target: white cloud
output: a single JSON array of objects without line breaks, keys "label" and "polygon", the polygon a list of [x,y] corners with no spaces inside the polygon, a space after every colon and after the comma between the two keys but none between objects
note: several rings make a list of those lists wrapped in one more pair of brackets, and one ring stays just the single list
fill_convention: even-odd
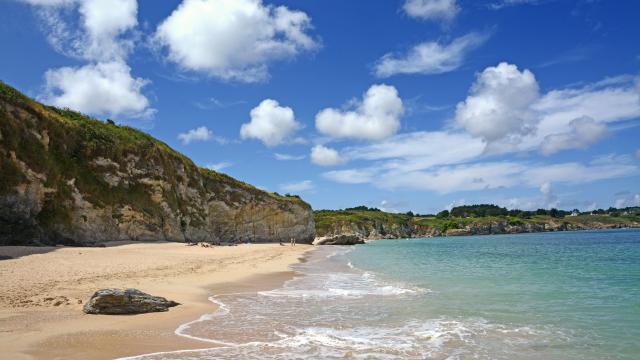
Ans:
[{"label": "white cloud", "polygon": [[215,136],[213,132],[206,127],[202,126],[197,128],[192,129],[185,133],[179,133],[178,138],[183,145],[187,145],[195,141],[203,141],[214,140],[221,144],[227,143],[227,140],[221,137]]},{"label": "white cloud", "polygon": [[311,28],[311,20],[306,13],[289,9],[283,6],[264,5],[261,0],[184,0],[173,13],[159,25],[154,37],[157,42],[168,49],[168,58],[184,69],[200,72],[223,79],[250,82],[265,80],[268,76],[268,66],[270,62],[282,59],[290,59],[302,52],[318,48],[318,43],[306,33]]},{"label": "white cloud", "polygon": [[310,190],[314,188],[315,187],[312,181],[310,180],[303,180],[305,181],[287,183],[283,184],[280,185],[280,189],[285,192],[291,193],[302,192]]},{"label": "white cloud", "polygon": [[457,106],[455,118],[457,124],[472,135],[490,142],[513,136],[520,136],[534,132],[537,118],[531,109],[532,104],[539,98],[538,85],[533,73],[527,70],[520,71],[516,66],[504,62],[494,67],[489,67],[479,74],[471,89],[470,93],[464,102],[460,102]]},{"label": "white cloud", "polygon": [[339,165],[345,162],[347,160],[339,154],[339,152],[334,149],[320,145],[315,145],[311,150],[311,160],[314,164],[322,166],[332,166]]},{"label": "white cloud", "polygon": [[270,99],[265,99],[257,106],[250,111],[251,121],[242,125],[240,131],[241,139],[253,138],[261,140],[266,145],[270,147],[278,145],[282,143],[288,138],[290,134],[301,128],[301,126],[295,119],[294,113],[291,108],[280,106],[277,101]]},{"label": "white cloud", "polygon": [[340,183],[355,184],[359,184],[370,183],[373,179],[377,172],[376,170],[371,168],[367,169],[356,169],[340,170],[330,171],[323,174],[326,178]]},{"label": "white cloud", "polygon": [[455,0],[406,0],[403,6],[404,11],[411,17],[429,20],[440,20],[449,21],[453,20],[460,10]]},{"label": "white cloud", "polygon": [[397,135],[383,141],[367,145],[348,148],[344,151],[348,158],[366,160],[386,160],[383,168],[401,171],[410,171],[428,168],[434,166],[455,164],[471,160],[482,155],[485,146],[482,141],[464,133],[454,133],[440,131],[436,132],[415,132]]},{"label": "white cloud", "polygon": [[579,88],[573,88],[554,90],[550,91],[540,98],[531,108],[540,115],[537,134],[532,135],[528,140],[535,143],[540,142],[546,135],[565,132],[570,128],[570,123],[575,119],[587,116],[599,123],[609,123],[619,121],[629,120],[640,117],[640,93],[634,87],[632,79],[627,77],[618,77],[605,80]]},{"label": "white cloud", "polygon": [[593,144],[599,141],[609,133],[606,125],[602,123],[598,123],[590,117],[582,117],[575,119],[569,123],[570,130],[567,132],[547,135],[544,139],[541,145],[541,154],[548,155],[567,149],[584,149]]},{"label": "white cloud", "polygon": [[284,161],[295,161],[304,159],[306,157],[303,155],[294,155],[278,153],[275,153],[274,156],[277,159],[275,160]]},{"label": "white cloud", "polygon": [[[135,118],[149,117],[156,112],[150,106],[149,101],[141,92],[142,88],[151,82],[145,79],[132,77],[131,70],[125,60],[134,45],[134,30],[138,23],[137,18],[138,7],[137,0],[21,0],[36,7],[47,33],[47,38],[58,53],[92,62],[84,66],[50,69],[45,74],[45,94],[41,95],[42,100],[56,106],[67,107],[80,111],[95,114]],[[76,10],[78,14],[78,20],[72,15]]]},{"label": "white cloud", "polygon": [[529,4],[535,5],[540,3],[543,0],[501,0],[495,2],[491,4],[489,4],[489,8],[492,9],[497,10],[501,9],[505,7],[520,5]]},{"label": "white cloud", "polygon": [[523,186],[528,187],[540,187],[543,191],[546,183],[555,183],[578,184],[628,176],[637,175],[640,169],[635,165],[629,163],[627,159],[611,157],[607,162],[595,161],[587,165],[573,162],[553,164],[545,164],[509,161],[489,162],[456,165],[450,166],[438,166],[422,170],[408,171],[401,171],[380,167],[374,168],[350,169],[325,173],[324,176],[336,182],[353,184],[370,183],[378,187],[388,189],[395,189],[399,188],[431,191],[442,194],[463,191],[475,191]]},{"label": "white cloud", "polygon": [[617,208],[635,207],[640,206],[640,194],[635,194],[631,195],[628,195],[628,196],[616,199],[615,202],[614,207]]},{"label": "white cloud", "polygon": [[486,41],[489,36],[471,33],[470,34],[454,39],[451,43],[444,45],[437,42],[424,42],[414,46],[407,54],[393,54],[389,53],[383,56],[377,63],[375,67],[375,74],[379,77],[389,77],[398,74],[436,74],[449,72],[454,70],[462,65],[465,55],[470,51],[476,48]]},{"label": "white cloud", "polygon": [[557,195],[554,193],[551,182],[544,182],[540,187],[540,191],[543,195],[542,204],[542,208],[559,208],[559,203]]},{"label": "white cloud", "polygon": [[103,114],[112,116],[137,117],[148,117],[156,111],[151,108],[148,99],[140,92],[150,81],[140,78],[133,78],[130,73],[131,69],[124,63],[119,61],[105,63],[101,63],[79,67],[65,67],[57,69],[48,70],[45,75],[45,94],[41,100],[45,102],[60,107],[66,107],[83,112],[95,114]]},{"label": "white cloud", "polygon": [[383,84],[371,86],[363,96],[362,101],[355,105],[355,109],[347,111],[331,108],[324,109],[316,115],[316,127],[318,131],[326,135],[337,138],[356,138],[374,140],[379,140],[395,134],[400,126],[400,118],[404,111],[403,104],[395,87]]},{"label": "white cloud", "polygon": [[640,160],[640,149],[639,149],[637,150],[636,150],[635,154],[635,158],[639,160]]},{"label": "white cloud", "polygon": [[[41,18],[49,29],[48,40],[57,51],[71,56],[93,61],[106,62],[124,59],[133,46],[132,36],[124,36],[137,26],[137,0],[21,0],[37,7]],[[69,9],[78,11],[80,17],[79,26],[78,30],[68,18]]]},{"label": "white cloud", "polygon": [[219,172],[224,169],[227,168],[231,167],[233,164],[225,161],[225,162],[214,163],[206,165],[206,168],[214,171]]},{"label": "white cloud", "polygon": [[[486,160],[499,155],[537,150],[549,154],[572,148],[586,148],[606,135],[608,123],[633,120],[640,116],[640,96],[632,77],[622,76],[575,88],[552,90],[540,96],[537,83],[531,72],[518,70],[515,66],[504,63],[480,73],[467,101],[459,104],[467,114],[473,126],[459,126],[465,130],[447,129],[442,131],[414,132],[396,135],[370,144],[347,147],[339,151],[347,159],[370,162],[361,167],[325,172],[323,176],[333,181],[351,184],[369,183],[379,188],[392,189],[414,189],[445,193],[519,187],[546,188],[545,183],[562,184],[577,184],[638,175],[640,170],[632,155],[622,156],[611,155],[597,158],[588,163],[570,162],[552,164],[516,160],[506,161]],[[543,198],[520,199],[531,206],[543,206]],[[505,121],[512,131],[493,133],[492,127],[500,126]],[[551,192],[547,192],[547,204],[553,203]],[[495,147],[500,151],[488,151],[487,145]],[[472,123],[483,118],[484,123]]]}]

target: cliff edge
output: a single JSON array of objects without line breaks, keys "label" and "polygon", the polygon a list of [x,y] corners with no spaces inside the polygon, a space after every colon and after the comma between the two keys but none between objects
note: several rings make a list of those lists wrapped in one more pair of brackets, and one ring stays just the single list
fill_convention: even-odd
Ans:
[{"label": "cliff edge", "polygon": [[311,243],[315,235],[314,217],[310,206],[299,198],[266,192],[223,174],[198,167],[189,159],[147,134],[129,127],[100,121],[71,110],[44,106],[0,81],[0,245],[93,245],[109,241],[133,240],[152,241],[202,241],[214,243],[261,242],[287,241],[293,236],[301,243]]}]

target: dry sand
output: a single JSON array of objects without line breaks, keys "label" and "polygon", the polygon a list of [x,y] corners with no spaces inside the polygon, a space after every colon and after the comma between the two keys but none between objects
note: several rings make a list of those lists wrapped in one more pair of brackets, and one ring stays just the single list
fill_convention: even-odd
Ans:
[{"label": "dry sand", "polygon": [[[109,359],[152,352],[211,347],[211,345],[175,335],[174,331],[180,324],[196,319],[201,315],[215,310],[215,305],[207,300],[208,296],[215,293],[274,288],[292,276],[289,265],[298,262],[312,247],[308,245],[284,246],[277,244],[256,244],[214,248],[191,247],[176,243],[138,243],[100,248],[68,248],[0,247],[0,257],[9,256],[14,259],[0,260],[0,359]],[[181,303],[167,312],[126,316],[85,315],[81,308],[95,290],[108,287],[133,287],[153,295],[162,296]]]}]

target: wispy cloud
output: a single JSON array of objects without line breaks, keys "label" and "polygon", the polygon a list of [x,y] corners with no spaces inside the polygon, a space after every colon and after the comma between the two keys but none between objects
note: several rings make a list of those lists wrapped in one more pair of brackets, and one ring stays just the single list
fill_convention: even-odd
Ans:
[{"label": "wispy cloud", "polygon": [[314,189],[315,185],[314,184],[311,180],[302,180],[304,181],[285,183],[280,185],[280,189],[285,192],[290,193],[294,193],[308,191]]},{"label": "wispy cloud", "polygon": [[233,166],[234,165],[230,162],[228,162],[224,161],[224,162],[215,163],[207,164],[206,167],[208,169],[216,171],[220,171],[226,168]]},{"label": "wispy cloud", "polygon": [[247,102],[243,100],[229,101],[224,101],[213,97],[206,100],[194,102],[194,105],[198,108],[202,110],[208,110],[216,108],[224,109],[240,105],[246,104]]},{"label": "wispy cloud", "polygon": [[283,161],[293,161],[302,160],[307,156],[303,155],[295,155],[279,153],[275,153],[274,156],[276,160]]},{"label": "wispy cloud", "polygon": [[376,63],[374,71],[376,76],[384,78],[399,74],[423,74],[423,75],[444,73],[452,71],[460,67],[463,63],[465,57],[469,52],[483,44],[489,38],[489,34],[471,33],[455,39],[446,45],[435,41],[420,43],[411,48],[407,53],[401,54],[396,54],[390,53],[386,54]]}]

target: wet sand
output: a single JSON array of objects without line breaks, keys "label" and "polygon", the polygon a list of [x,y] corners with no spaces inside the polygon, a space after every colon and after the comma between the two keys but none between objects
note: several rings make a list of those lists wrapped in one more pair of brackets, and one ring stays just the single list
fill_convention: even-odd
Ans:
[{"label": "wet sand", "polygon": [[[210,295],[232,292],[252,291],[275,288],[294,275],[288,267],[299,261],[312,246],[300,245],[293,247],[274,244],[258,244],[211,248],[191,247],[176,243],[137,243],[101,248],[66,248],[0,247],[0,257],[9,256],[14,259],[0,260],[0,281],[2,288],[0,295],[0,359],[110,359],[153,352],[187,349],[209,348],[212,344],[184,338],[173,333],[177,327],[215,309],[215,305],[207,300]],[[95,290],[108,287],[133,287],[151,294],[165,297],[183,304],[166,312],[126,316],[109,316],[87,315],[82,312],[82,306]]]}]

